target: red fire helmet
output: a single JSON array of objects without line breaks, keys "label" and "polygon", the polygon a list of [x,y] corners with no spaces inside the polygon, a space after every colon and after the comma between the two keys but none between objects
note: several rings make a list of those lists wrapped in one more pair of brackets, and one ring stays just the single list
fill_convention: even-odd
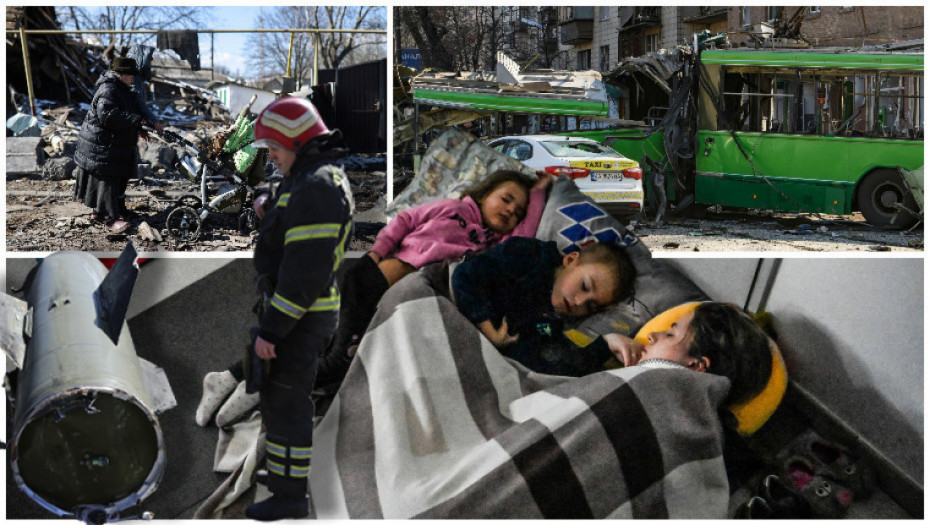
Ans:
[{"label": "red fire helmet", "polygon": [[267,147],[272,146],[291,151],[297,151],[313,138],[330,133],[313,104],[305,98],[299,97],[283,97],[271,103],[261,112],[254,126],[254,147]]}]

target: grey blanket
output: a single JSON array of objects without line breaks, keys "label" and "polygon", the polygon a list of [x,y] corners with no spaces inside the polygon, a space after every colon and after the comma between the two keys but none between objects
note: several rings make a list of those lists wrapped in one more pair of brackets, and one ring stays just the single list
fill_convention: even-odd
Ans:
[{"label": "grey blanket", "polygon": [[727,379],[682,369],[650,369],[634,367],[576,378],[540,375],[506,359],[430,283],[429,272],[417,272],[391,288],[383,300],[340,391],[315,431],[311,483],[312,502],[317,518],[726,518],[728,486],[723,464],[721,431],[715,408],[728,391]]}]

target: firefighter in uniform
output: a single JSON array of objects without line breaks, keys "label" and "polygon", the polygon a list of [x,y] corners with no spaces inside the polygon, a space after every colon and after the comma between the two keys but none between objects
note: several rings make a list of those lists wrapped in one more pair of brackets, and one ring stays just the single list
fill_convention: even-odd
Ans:
[{"label": "firefighter in uniform", "polygon": [[270,361],[270,372],[260,391],[261,409],[266,430],[268,486],[273,496],[246,509],[246,517],[263,521],[305,517],[308,513],[308,489],[314,408],[310,395],[314,383],[319,353],[325,348],[337,325],[340,300],[334,274],[344,257],[351,236],[353,203],[347,176],[331,161],[348,153],[344,147],[338,130],[330,131],[320,118],[314,106],[304,98],[286,97],[273,102],[262,111],[255,124],[255,146],[268,148],[270,158],[286,177],[270,197],[263,195],[256,199],[256,210],[264,217],[254,256],[254,263],[268,298],[263,307],[254,348],[258,357]]}]

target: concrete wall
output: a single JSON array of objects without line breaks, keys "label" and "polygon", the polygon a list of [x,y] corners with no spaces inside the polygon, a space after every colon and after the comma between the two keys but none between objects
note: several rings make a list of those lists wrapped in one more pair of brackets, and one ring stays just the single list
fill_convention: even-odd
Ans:
[{"label": "concrete wall", "polygon": [[[817,46],[840,46],[861,45],[865,36],[867,44],[878,44],[890,41],[903,41],[924,38],[924,8],[920,6],[875,6],[850,7],[832,6],[823,6],[818,13],[809,13],[809,7],[804,7],[802,12],[805,18],[801,27],[801,34]],[[728,12],[728,31],[741,31],[740,7],[731,7]],[[753,24],[766,20],[766,6],[752,6],[750,16]],[[730,41],[734,44],[749,42],[749,37],[742,35],[730,35]],[[797,6],[785,7],[783,18],[788,19],[796,12]]]},{"label": "concrete wall", "polygon": [[[602,19],[602,6],[595,7],[594,26],[594,36],[592,48],[592,68],[598,70],[602,71],[608,71],[614,68],[619,61],[618,50],[618,28],[619,24],[618,13],[618,7],[614,6],[606,6],[607,15],[607,19]],[[601,46],[608,46],[608,68],[605,70],[600,70],[601,56]]]},{"label": "concrete wall", "polygon": [[[919,483],[923,483],[924,369],[924,311],[923,307],[924,263],[922,259],[884,258],[856,259],[791,258],[777,261],[766,260],[750,309],[755,310],[761,302],[773,314],[791,379],[885,455],[895,465]],[[759,259],[678,259],[672,263],[686,272],[712,297],[743,306]],[[766,301],[759,298],[767,283],[771,283]]]}]

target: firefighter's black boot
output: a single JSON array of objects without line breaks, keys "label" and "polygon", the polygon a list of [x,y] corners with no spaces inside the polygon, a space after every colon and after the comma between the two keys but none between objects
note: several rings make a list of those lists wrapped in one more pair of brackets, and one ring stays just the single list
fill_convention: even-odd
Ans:
[{"label": "firefighter's black boot", "polygon": [[373,317],[380,299],[388,289],[387,281],[377,264],[366,254],[348,270],[340,290],[341,300],[338,325],[329,351],[319,361],[315,386],[320,387],[341,382],[347,373],[353,357],[349,352],[350,347],[358,344]]},{"label": "firefighter's black boot", "polygon": [[271,497],[263,501],[248,506],[245,511],[245,515],[247,518],[259,521],[274,521],[284,519],[293,519],[304,518],[308,516],[308,500],[307,496],[295,498],[290,498],[276,495],[272,495]]}]

